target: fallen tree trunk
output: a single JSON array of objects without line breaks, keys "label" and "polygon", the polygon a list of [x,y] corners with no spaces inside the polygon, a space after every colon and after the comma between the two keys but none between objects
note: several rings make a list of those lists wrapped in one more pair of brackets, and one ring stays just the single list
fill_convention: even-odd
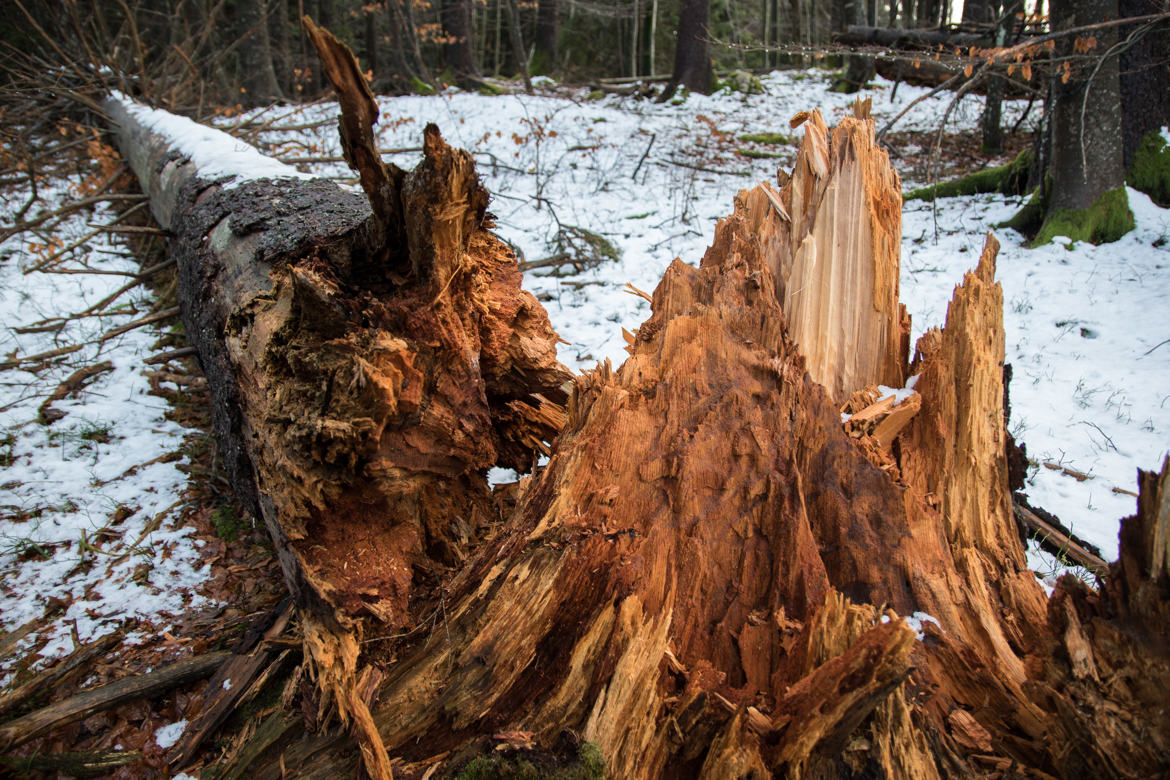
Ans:
[{"label": "fallen tree trunk", "polygon": [[[483,475],[494,465],[526,470],[562,426],[567,371],[555,360],[556,336],[536,299],[523,290],[512,251],[492,234],[486,197],[469,154],[449,148],[433,125],[425,129],[423,162],[411,173],[384,164],[373,150],[370,127],[378,111],[355,65],[335,56],[323,61],[330,78],[347,89],[342,137],[346,154],[359,172],[370,202],[324,181],[287,179],[231,182],[214,173],[218,160],[174,140],[196,130],[117,99],[106,102],[120,147],[147,190],[155,216],[172,233],[185,328],[209,382],[219,451],[237,494],[268,527],[301,616],[308,651],[324,695],[334,698],[343,717],[364,706],[352,697],[364,617],[393,630],[411,626],[411,599],[428,596],[446,568],[460,565],[498,516]],[[229,150],[239,143],[223,135]]]},{"label": "fallen tree trunk", "polygon": [[837,43],[850,46],[877,46],[908,50],[936,51],[943,46],[948,52],[958,48],[967,48],[971,47],[988,48],[994,45],[994,30],[989,29],[986,33],[955,32],[930,29],[896,28],[887,28],[851,25],[845,31],[833,33],[832,40]]},{"label": "fallen tree trunk", "polygon": [[[1123,525],[1122,554],[1098,593],[1066,577],[1049,601],[1028,568],[1012,516],[1004,426],[1002,293],[994,280],[996,242],[990,236],[978,265],[957,288],[943,329],[927,332],[909,361],[907,319],[897,299],[900,187],[862,104],[831,133],[814,111],[792,177],[778,191],[766,184],[740,194],[698,268],[676,261],[667,271],[621,368],[605,365],[574,379],[563,421],[549,401],[564,375],[551,359],[552,335],[534,302],[489,337],[466,324],[522,297],[511,259],[480,226],[487,195],[475,186],[470,163],[427,130],[425,161],[412,174],[367,172],[357,145],[371,118],[355,78],[342,75],[343,135],[372,199],[390,193],[376,225],[351,203],[344,226],[305,248],[255,256],[274,239],[238,228],[280,225],[275,207],[302,192],[185,190],[176,228],[188,324],[207,369],[222,371],[221,401],[237,422],[221,428],[274,537],[306,623],[306,647],[320,683],[357,722],[357,737],[325,730],[306,740],[294,724],[241,751],[253,776],[346,777],[361,760],[373,775],[418,777],[453,771],[474,758],[497,767],[510,758],[598,770],[585,741],[596,744],[613,777],[878,776],[938,777],[1032,770],[1035,775],[1142,777],[1167,770],[1170,601],[1170,466],[1144,477],[1140,512]],[[429,515],[387,511],[390,501],[431,510],[434,491],[477,508],[487,498],[480,472],[513,443],[549,439],[564,422],[546,467],[521,483],[517,506],[478,548],[448,534],[441,548],[426,547]],[[428,600],[395,579],[370,581],[329,563],[356,554],[371,570],[424,565],[443,589]],[[367,638],[363,656],[386,671],[369,714],[354,679],[362,625],[376,618],[406,629]],[[401,387],[453,388],[432,394],[465,450]],[[875,384],[901,383],[916,375],[914,408],[876,402]],[[415,414],[386,420],[387,396]],[[265,219],[245,221],[230,205],[264,209]],[[158,168],[136,166],[147,188],[160,179]],[[301,216],[321,216],[324,203],[305,200]],[[196,218],[210,202],[225,210]],[[859,417],[846,432],[841,412]]]}]

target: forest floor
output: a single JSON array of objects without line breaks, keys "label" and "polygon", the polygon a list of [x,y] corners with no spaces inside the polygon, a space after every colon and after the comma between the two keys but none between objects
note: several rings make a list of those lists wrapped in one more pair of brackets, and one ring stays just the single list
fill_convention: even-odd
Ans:
[{"label": "forest floor", "polygon": [[[206,387],[192,358],[172,351],[185,346],[163,245],[139,200],[120,194],[118,160],[95,138],[86,158],[38,170],[35,190],[20,176],[4,186],[0,228],[48,214],[82,197],[116,196],[0,240],[0,632],[0,688],[12,688],[82,646],[118,632],[118,650],[60,686],[56,695],[222,646],[270,612],[284,589],[265,534],[232,502],[208,432]],[[819,107],[831,126],[855,98],[828,92],[831,73],[809,70],[777,72],[762,79],[761,94],[726,92],[663,103],[541,83],[539,94],[483,95],[454,91],[435,96],[380,99],[379,145],[403,168],[416,164],[423,126],[434,121],[449,142],[474,153],[503,236],[529,264],[525,285],[542,301],[562,339],[561,360],[576,372],[625,357],[623,328],[633,332],[649,314],[648,303],[625,286],[651,291],[675,256],[697,264],[736,192],[791,166],[802,130],[788,128],[791,115]],[[1164,313],[1170,290],[1170,213],[1130,189],[1137,228],[1115,244],[1098,247],[1064,241],[1029,250],[1018,233],[994,227],[1021,207],[1021,199],[993,195],[911,202],[904,209],[901,296],[913,316],[914,336],[943,323],[953,288],[976,260],[988,230],[1003,242],[997,267],[1006,305],[1007,361],[1013,365],[1011,431],[1028,448],[1028,501],[1053,513],[1111,560],[1116,557],[1118,520],[1134,512],[1137,468],[1157,469],[1170,441],[1170,333]],[[983,99],[970,95],[951,110],[936,163],[929,151],[952,96],[946,93],[916,105],[885,137],[906,189],[1006,161],[1027,144],[1041,107],[1006,103],[1007,150],[997,158],[979,154],[976,131]],[[353,185],[337,144],[334,102],[220,113],[215,123],[302,170]],[[142,750],[153,762],[173,742],[199,696],[199,686],[151,705],[129,705],[58,731],[34,750]],[[879,81],[868,91],[878,128],[927,90]],[[1029,562],[1049,584],[1068,567],[1031,545]],[[538,264],[564,254],[569,262]]]}]

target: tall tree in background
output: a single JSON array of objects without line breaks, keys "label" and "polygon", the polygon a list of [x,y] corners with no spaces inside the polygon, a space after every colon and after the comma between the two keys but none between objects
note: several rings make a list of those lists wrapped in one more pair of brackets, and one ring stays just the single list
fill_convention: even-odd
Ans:
[{"label": "tall tree in background", "polygon": [[[1118,39],[1115,27],[1095,31],[1095,44],[1087,37],[1068,36],[1057,44],[1057,56],[1075,56],[1078,48],[1091,48],[1092,57],[1077,57],[1071,70],[1052,79],[1050,88],[1051,154],[1047,167],[1047,181],[1041,184],[1040,195],[1012,223],[1025,232],[1039,220],[1040,224],[1032,244],[1040,245],[1060,236],[1097,243],[1114,241],[1135,225],[1124,186],[1119,68],[1116,52],[1110,50]],[[1067,30],[1115,19],[1118,15],[1118,0],[1052,0],[1051,17],[1053,30]]]},{"label": "tall tree in background", "polygon": [[[1170,182],[1154,177],[1154,172],[1135,168],[1140,149],[1145,145],[1151,153],[1161,146],[1159,132],[1162,127],[1170,126],[1170,24],[1164,23],[1154,27],[1144,26],[1125,31],[1131,38],[1130,45],[1122,51],[1119,61],[1120,77],[1123,159],[1131,184],[1145,192],[1161,205],[1170,207]],[[1127,18],[1170,11],[1169,0],[1119,0],[1120,15]]]},{"label": "tall tree in background", "polygon": [[285,96],[295,96],[298,86],[293,71],[293,59],[290,44],[290,24],[288,0],[268,0],[269,4],[268,23],[270,43],[273,57],[273,65],[278,83]]},{"label": "tall tree in background", "polygon": [[445,65],[450,71],[457,85],[466,88],[473,88],[481,84],[472,46],[472,25],[471,0],[441,0],[441,22],[444,34],[443,52]]},{"label": "tall tree in background", "polygon": [[273,54],[268,31],[268,0],[241,0],[238,7],[239,36],[248,38],[241,47],[242,78],[246,102],[253,105],[283,98],[276,76],[273,63]]},{"label": "tall tree in background", "polygon": [[708,50],[710,0],[681,0],[677,35],[674,67],[671,79],[659,98],[659,102],[664,102],[672,97],[678,86],[682,85],[694,92],[710,94],[713,84],[713,69]]},{"label": "tall tree in background", "polygon": [[965,23],[984,24],[994,21],[996,17],[998,2],[994,0],[963,0],[961,20]]},{"label": "tall tree in background", "polygon": [[395,70],[393,79],[399,88],[409,91],[420,86],[429,86],[431,80],[421,53],[416,26],[414,21],[412,0],[387,0],[386,4],[387,8],[390,32],[390,49],[392,53]]},{"label": "tall tree in background", "polygon": [[[994,74],[989,77],[985,105],[981,120],[981,148],[985,153],[1000,153],[1003,148],[1002,117],[1002,103],[1004,84],[1003,78]],[[1002,47],[1012,40],[1015,33],[1017,18],[1024,10],[1023,0],[1006,0],[1002,5],[996,0],[981,0],[982,8],[981,18],[975,21],[995,23],[995,46]],[[967,7],[965,3],[964,8],[964,21],[968,21],[967,16]]]},{"label": "tall tree in background", "polygon": [[536,22],[534,38],[534,55],[532,65],[533,72],[540,74],[548,73],[554,71],[558,65],[558,0],[538,0]]}]

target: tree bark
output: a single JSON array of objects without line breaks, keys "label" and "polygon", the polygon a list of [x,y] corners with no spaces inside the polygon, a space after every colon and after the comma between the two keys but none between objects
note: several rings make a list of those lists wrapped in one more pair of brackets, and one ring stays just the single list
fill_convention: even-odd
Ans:
[{"label": "tree bark", "polygon": [[[908,321],[897,299],[901,183],[878,147],[867,103],[830,131],[818,113],[797,115],[807,128],[792,175],[779,190],[765,183],[739,195],[698,268],[674,262],[653,295],[651,316],[630,339],[628,360],[575,377],[563,418],[547,400],[564,375],[551,356],[553,334],[537,305],[519,292],[513,257],[482,227],[486,202],[467,155],[451,150],[428,128],[424,162],[410,174],[384,167],[371,155],[374,112],[361,78],[328,55],[325,65],[342,95],[344,148],[360,174],[375,215],[323,185],[242,185],[234,191],[209,190],[140,127],[117,115],[124,149],[176,236],[188,322],[209,373],[225,375],[216,403],[235,410],[237,426],[220,429],[244,464],[298,601],[318,683],[357,724],[357,746],[349,733],[267,739],[243,770],[253,777],[350,777],[361,760],[372,775],[428,776],[455,772],[477,755],[563,763],[587,740],[597,745],[612,777],[879,776],[984,776],[1029,768],[1039,775],[1146,777],[1170,770],[1170,715],[1164,705],[1170,670],[1170,458],[1160,474],[1142,474],[1139,513],[1122,525],[1121,554],[1098,592],[1065,577],[1049,601],[1026,565],[1009,495],[1004,407],[1002,292],[994,280],[997,243],[989,236],[977,267],[956,290],[943,329],[927,331],[908,360]],[[486,498],[481,469],[493,462],[515,463],[559,428],[547,465],[515,486],[516,505],[475,551],[446,524]],[[357,691],[357,650],[387,671],[371,713]],[[917,375],[915,409],[876,403],[876,383],[898,384]],[[412,569],[428,571],[430,589],[394,577]],[[433,549],[417,542],[435,527],[446,544]],[[458,552],[459,566],[442,566],[445,551]]]},{"label": "tree bark", "polygon": [[679,85],[684,86],[691,91],[707,95],[712,91],[713,71],[708,51],[709,0],[681,0],[677,33],[675,59],[672,77],[658,100],[664,102],[672,97]]},{"label": "tree bark", "polygon": [[[1165,96],[1170,95],[1170,26],[1164,23],[1144,34],[1130,46],[1121,52],[1119,59],[1123,152],[1123,160],[1126,171],[1132,165],[1134,155],[1144,137],[1170,125],[1170,100]],[[1165,0],[1119,0],[1120,16],[1129,17],[1168,11],[1170,6]],[[1135,31],[1122,28],[1124,34],[1131,35]]]},{"label": "tree bark", "polygon": [[988,24],[995,21],[997,13],[994,0],[963,0],[961,20],[965,23],[978,24]]},{"label": "tree bark", "polygon": [[[987,82],[985,106],[981,118],[981,150],[987,153],[999,153],[1003,151],[1002,104],[1004,86],[1004,80],[999,75],[990,75]],[[983,0],[983,13],[980,18],[970,20],[978,22],[996,22],[995,31],[995,46],[1005,47],[1013,37],[1016,15],[1024,10],[1022,0],[1006,0],[1001,14],[999,4]],[[964,5],[964,22],[968,11]]]},{"label": "tree bark", "polygon": [[[1121,137],[1119,75],[1116,55],[1082,64],[1078,72],[1064,85],[1057,79],[1055,84],[1053,157],[1051,169],[1053,180],[1050,207],[1079,210],[1090,207],[1103,192],[1122,186],[1124,177]],[[1053,24],[1057,30],[1104,21],[1117,15],[1117,0],[1058,0],[1053,6]],[[1104,31],[1097,35],[1096,55],[1103,55],[1116,40],[1116,34]]]},{"label": "tree bark", "polygon": [[246,91],[245,102],[250,105],[256,105],[283,98],[275,73],[268,28],[268,2],[264,0],[242,0],[239,9],[240,35],[249,37],[247,42],[241,47],[243,74],[242,82]]},{"label": "tree bark", "polygon": [[464,88],[475,88],[481,84],[472,47],[471,0],[442,0],[441,9],[441,20],[445,38],[443,48],[445,64],[455,78],[455,83]]},{"label": "tree bark", "polygon": [[559,34],[558,13],[558,0],[539,0],[537,6],[536,24],[534,39],[534,69],[537,73],[544,74],[554,72],[558,66],[558,38]]},{"label": "tree bark", "polygon": [[508,29],[511,46],[516,65],[522,77],[526,92],[531,95],[533,91],[528,64],[528,57],[523,43],[522,26],[517,0],[507,0],[508,13]]},{"label": "tree bark", "polygon": [[[1125,193],[1120,92],[1117,52],[1110,50],[1118,38],[1115,28],[1104,28],[1094,36],[1093,56],[1080,58],[1062,77],[1055,74],[1051,81],[1051,156],[1047,171],[1052,186],[1043,191],[1043,217],[1033,241],[1044,244],[1057,235],[1097,243],[1114,241],[1134,226]],[[1052,26],[1058,31],[1117,18],[1117,0],[1061,0],[1052,4]],[[1058,48],[1064,55],[1075,55],[1076,39],[1060,41]]]}]

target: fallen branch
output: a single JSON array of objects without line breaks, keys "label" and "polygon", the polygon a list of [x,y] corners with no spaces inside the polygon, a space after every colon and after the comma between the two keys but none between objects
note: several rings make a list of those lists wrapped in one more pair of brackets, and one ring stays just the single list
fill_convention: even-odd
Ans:
[{"label": "fallen branch", "polygon": [[76,344],[26,356],[8,361],[0,362],[0,371],[8,370],[14,368],[30,363],[39,362],[70,354],[79,351],[84,345],[80,344]]},{"label": "fallen branch", "polygon": [[184,766],[194,758],[199,747],[235,710],[244,701],[257,691],[280,664],[289,651],[283,651],[277,660],[270,662],[272,654],[266,643],[277,638],[287,626],[293,614],[292,600],[286,600],[277,613],[272,625],[255,648],[245,654],[232,654],[213,677],[206,689],[201,713],[185,730],[182,737],[169,754],[167,760],[170,765],[176,767]]},{"label": "fallen branch", "polygon": [[1016,516],[1035,536],[1042,548],[1060,558],[1076,563],[1099,577],[1108,572],[1108,563],[1083,547],[1081,542],[1040,517],[1036,513],[1016,502],[1013,502],[1013,510]]},{"label": "fallen branch", "polygon": [[43,401],[38,410],[38,419],[45,424],[49,424],[64,417],[65,413],[58,410],[52,409],[52,404],[57,401],[62,400],[76,393],[88,382],[100,375],[114,369],[114,364],[108,360],[101,363],[84,367],[73,372]]},{"label": "fallen branch", "polygon": [[99,751],[97,752],[78,752],[58,753],[46,755],[36,754],[25,757],[0,757],[0,764],[15,772],[54,772],[64,776],[85,777],[108,774],[113,770],[134,763],[142,757],[141,751]]},{"label": "fallen branch", "polygon": [[96,339],[94,343],[102,343],[137,328],[163,321],[179,315],[181,312],[180,306],[174,306],[159,312],[125,324],[109,331]]},{"label": "fallen branch", "polygon": [[163,364],[173,360],[198,354],[198,350],[192,346],[188,346],[180,348],[166,351],[145,359],[143,362],[148,365],[154,365]]},{"label": "fallen branch", "polygon": [[78,694],[11,721],[0,727],[0,751],[10,750],[50,731],[136,699],[153,697],[185,684],[205,678],[216,670],[231,654],[226,652],[215,652],[181,661],[150,673],[122,679]]},{"label": "fallen branch", "polygon": [[116,193],[91,196],[68,203],[52,211],[40,215],[34,219],[16,224],[0,230],[0,243],[10,237],[19,233],[36,227],[54,218],[64,216],[92,205],[103,202],[127,200],[146,200],[147,196],[139,193]]},{"label": "fallen branch", "polygon": [[47,690],[61,683],[75,672],[87,667],[95,660],[103,656],[122,641],[123,633],[116,631],[77,649],[69,656],[52,667],[42,672],[15,689],[0,696],[0,717],[18,708],[42,691]]},{"label": "fallen branch", "polygon": [[686,168],[706,173],[743,177],[750,177],[752,174],[748,171],[737,170],[733,171],[717,169],[701,166],[673,159],[668,159],[664,161],[656,160],[655,163],[662,165],[668,164]]}]

